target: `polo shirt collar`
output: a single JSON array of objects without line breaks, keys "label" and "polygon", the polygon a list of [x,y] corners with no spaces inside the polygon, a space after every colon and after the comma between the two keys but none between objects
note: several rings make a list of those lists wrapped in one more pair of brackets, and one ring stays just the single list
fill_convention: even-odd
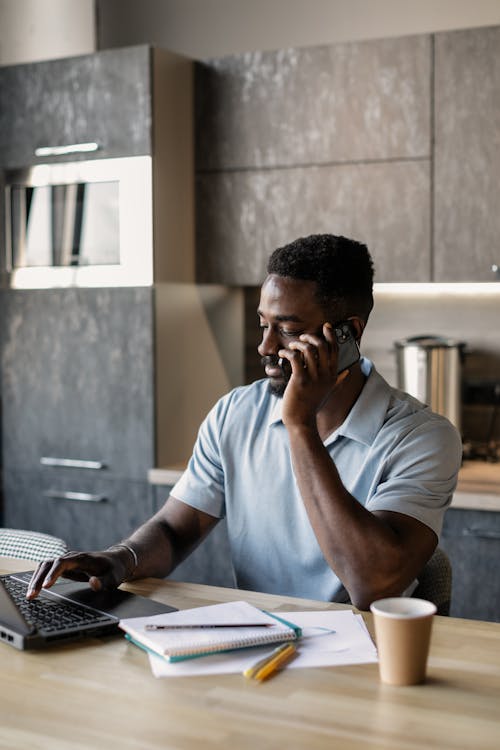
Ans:
[{"label": "polo shirt collar", "polygon": [[374,440],[383,425],[392,395],[392,389],[384,378],[379,374],[370,360],[362,357],[361,364],[362,370],[367,378],[364,386],[359,396],[348,415],[343,424],[326,439],[325,444],[332,442],[338,436],[343,436],[369,446]]},{"label": "polo shirt collar", "polygon": [[278,423],[282,421],[282,397],[272,395],[271,397],[273,402],[270,410],[269,419],[268,426]]},{"label": "polo shirt collar", "polygon": [[[361,369],[367,379],[361,392],[343,424],[324,441],[326,446],[341,436],[348,438],[367,445],[371,445],[383,424],[391,398],[391,388],[384,378],[379,374],[371,361],[363,357],[361,361]],[[269,426],[282,422],[282,397],[272,396],[274,402],[270,411]]]}]

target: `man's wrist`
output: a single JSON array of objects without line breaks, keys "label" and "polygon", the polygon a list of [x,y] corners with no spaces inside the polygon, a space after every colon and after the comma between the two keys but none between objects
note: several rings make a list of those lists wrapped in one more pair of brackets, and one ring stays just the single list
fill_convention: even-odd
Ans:
[{"label": "man's wrist", "polygon": [[138,556],[132,545],[128,543],[123,542],[113,545],[107,549],[111,552],[121,552],[120,558],[123,562],[126,571],[125,580],[131,578],[137,570],[139,563]]}]

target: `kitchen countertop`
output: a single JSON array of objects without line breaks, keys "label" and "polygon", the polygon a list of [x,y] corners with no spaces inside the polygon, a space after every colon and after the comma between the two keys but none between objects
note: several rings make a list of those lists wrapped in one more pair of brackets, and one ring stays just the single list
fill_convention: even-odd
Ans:
[{"label": "kitchen countertop", "polygon": [[[458,483],[451,507],[454,508],[480,510],[500,511],[500,463],[491,463],[483,461],[465,461],[459,473]],[[150,469],[148,476],[149,482],[154,485],[173,485],[181,475],[185,464],[179,464],[171,467]]]},{"label": "kitchen countertop", "polygon": [[451,507],[468,509],[500,511],[500,463],[494,463],[483,461],[464,461],[459,474],[457,488],[453,498]]},{"label": "kitchen countertop", "polygon": [[173,485],[181,476],[188,462],[163,468],[154,468],[149,470],[148,475],[148,480],[150,484],[157,485]]}]

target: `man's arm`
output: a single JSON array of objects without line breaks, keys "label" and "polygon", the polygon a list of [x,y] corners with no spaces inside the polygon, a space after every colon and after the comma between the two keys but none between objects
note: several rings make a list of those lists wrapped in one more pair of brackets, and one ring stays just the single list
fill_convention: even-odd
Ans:
[{"label": "man's arm", "polygon": [[216,524],[218,519],[195,509],[171,496],[156,514],[137,529],[129,538],[106,550],[95,552],[71,552],[56,559],[40,563],[32,577],[27,596],[31,599],[36,597],[41,589],[51,587],[61,575],[78,580],[88,580],[91,587],[95,589],[116,587],[124,581],[150,576],[165,577],[195,548]]},{"label": "man's arm", "polygon": [[336,468],[317,431],[290,427],[289,432],[293,466],[299,489],[311,524],[326,560],[347,589],[353,604],[362,609],[368,609],[371,602],[382,597],[400,595],[419,574],[435,549],[437,542],[436,534],[422,522],[403,514],[389,511],[368,511],[346,489],[341,481]]},{"label": "man's arm", "polygon": [[292,375],[283,398],[282,419],[288,431],[294,473],[311,524],[326,560],[347,589],[353,603],[361,609],[367,609],[373,600],[390,595],[401,595],[420,572],[432,554],[438,541],[435,533],[422,522],[398,512],[365,509],[344,487],[335,465],[323,443],[319,427],[338,426],[344,420],[363,386],[362,374],[357,364],[350,373],[337,374],[337,360],[338,346],[330,324],[325,324],[322,338],[306,334],[290,344],[289,349],[279,351],[280,356],[285,356],[291,361]]}]

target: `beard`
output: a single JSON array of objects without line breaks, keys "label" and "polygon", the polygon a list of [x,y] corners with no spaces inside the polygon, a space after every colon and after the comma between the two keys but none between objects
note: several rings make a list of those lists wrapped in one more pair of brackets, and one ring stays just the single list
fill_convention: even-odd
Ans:
[{"label": "beard", "polygon": [[274,381],[270,380],[268,383],[268,390],[271,394],[276,396],[282,398],[284,394],[286,389],[287,383],[283,381],[283,382]]},{"label": "beard", "polygon": [[[281,398],[284,394],[289,380],[291,376],[291,369],[286,371],[282,371],[282,376],[279,378],[268,378],[268,389],[271,394]],[[279,366],[279,357],[275,355],[269,355],[261,358],[261,363],[264,368],[268,365],[275,367]]]}]

